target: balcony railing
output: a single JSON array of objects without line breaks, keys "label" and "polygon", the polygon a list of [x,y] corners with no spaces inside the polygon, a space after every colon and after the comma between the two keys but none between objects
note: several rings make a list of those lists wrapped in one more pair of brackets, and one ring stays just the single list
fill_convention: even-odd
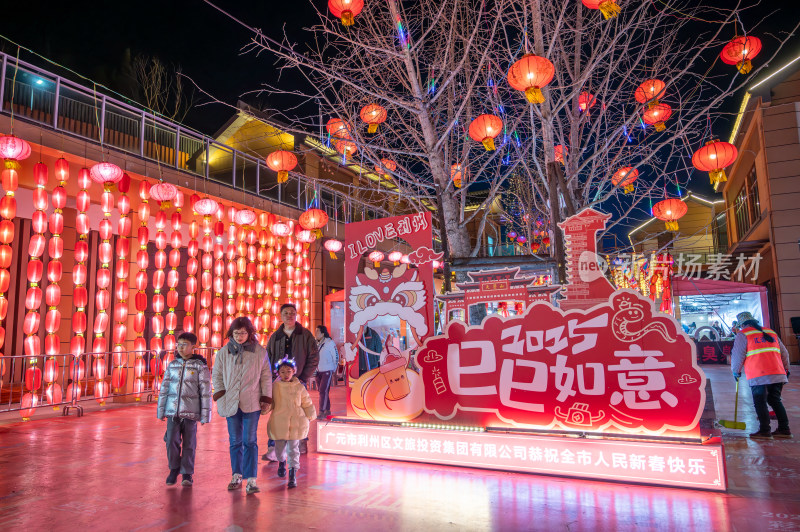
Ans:
[{"label": "balcony railing", "polygon": [[303,210],[313,201],[316,195],[326,200],[322,205],[332,219],[359,220],[389,216],[385,210],[346,195],[334,189],[317,184],[297,173],[292,173],[286,183],[277,184],[277,174],[266,165],[263,159],[239,151],[147,110],[111,97],[0,52],[0,113],[24,120],[177,170],[199,178],[212,180],[268,199],[274,202]]}]

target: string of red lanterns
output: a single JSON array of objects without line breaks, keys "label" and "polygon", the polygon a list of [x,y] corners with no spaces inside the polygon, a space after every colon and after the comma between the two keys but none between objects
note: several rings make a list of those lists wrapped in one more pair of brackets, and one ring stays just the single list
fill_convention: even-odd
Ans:
[{"label": "string of red lanterns", "polygon": [[[134,343],[134,349],[136,353],[136,358],[134,363],[135,373],[134,390],[144,390],[144,372],[146,368],[143,358],[147,345],[144,335],[146,320],[145,314],[148,304],[146,290],[148,283],[149,254],[148,250],[149,236],[148,222],[150,217],[150,209],[149,200],[151,187],[147,181],[141,180],[139,188],[140,205],[137,213],[140,225],[137,234],[139,249],[137,253],[136,262],[139,270],[135,279],[136,292],[134,303],[136,314],[134,321],[134,329],[136,336]],[[157,393],[160,386],[159,376],[161,371],[161,359],[157,356],[153,356],[150,361],[150,371],[153,376],[153,390]],[[137,400],[141,395],[137,395]]]},{"label": "string of red lanterns", "polygon": [[224,233],[224,224],[222,221],[224,217],[224,210],[221,204],[218,208],[215,214],[217,220],[214,225],[215,240],[213,250],[214,256],[213,285],[214,297],[212,301],[211,336],[211,345],[215,350],[220,348],[222,344],[223,322],[223,313],[224,307],[222,295],[224,287],[224,279],[225,267],[223,259],[224,257],[224,250],[222,242],[222,238]]},{"label": "string of red lanterns", "polygon": [[226,315],[225,322],[226,330],[235,318],[237,309],[236,302],[236,279],[237,267],[236,263],[237,249],[236,243],[237,237],[237,228],[235,222],[236,209],[229,206],[227,210],[228,214],[229,224],[227,231],[228,241],[225,254],[227,259],[226,266],[225,297],[225,311]]},{"label": "string of red lanterns", "polygon": [[111,386],[114,393],[120,393],[124,391],[127,380],[127,357],[125,345],[127,338],[127,324],[129,311],[128,307],[129,289],[128,281],[130,270],[130,238],[132,230],[132,225],[130,217],[131,205],[128,194],[131,184],[131,178],[127,173],[123,173],[123,178],[116,184],[119,195],[117,199],[117,207],[119,214],[117,225],[118,238],[116,244],[116,277],[117,281],[115,287],[114,324],[112,328],[112,359]]},{"label": "string of red lanterns", "polygon": [[181,212],[184,205],[184,194],[177,191],[174,201],[176,209],[171,218],[172,233],[170,237],[170,245],[171,249],[168,258],[170,269],[166,278],[168,289],[166,300],[166,304],[168,311],[165,318],[165,325],[167,333],[164,339],[164,349],[171,353],[176,347],[175,332],[178,326],[176,308],[179,303],[179,295],[177,289],[180,279],[178,270],[181,260],[182,236],[182,216]]}]

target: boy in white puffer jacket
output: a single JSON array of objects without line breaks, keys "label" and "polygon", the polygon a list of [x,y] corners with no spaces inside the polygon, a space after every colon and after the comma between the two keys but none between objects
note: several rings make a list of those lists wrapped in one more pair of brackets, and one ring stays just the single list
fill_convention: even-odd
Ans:
[{"label": "boy in white puffer jacket", "polygon": [[275,440],[275,451],[279,461],[278,476],[283,478],[286,474],[287,454],[289,463],[289,475],[288,488],[296,488],[296,474],[299,469],[300,441],[308,436],[309,423],[316,415],[315,409],[307,390],[295,375],[295,363],[293,359],[284,358],[275,365],[279,375],[273,384],[273,402],[264,412],[272,411],[268,424],[268,432],[270,439]]}]

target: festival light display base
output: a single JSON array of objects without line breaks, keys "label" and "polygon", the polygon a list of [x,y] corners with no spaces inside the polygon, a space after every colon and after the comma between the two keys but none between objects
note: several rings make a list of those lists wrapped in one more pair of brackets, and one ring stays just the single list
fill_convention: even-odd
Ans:
[{"label": "festival light display base", "polygon": [[562,476],[588,479],[718,491],[726,491],[726,480],[723,445],[718,438],[711,438],[706,444],[650,440],[604,439],[574,435],[541,435],[529,433],[494,430],[484,431],[435,429],[385,423],[333,418],[330,422],[317,424],[317,451],[324,453],[487,469]]}]

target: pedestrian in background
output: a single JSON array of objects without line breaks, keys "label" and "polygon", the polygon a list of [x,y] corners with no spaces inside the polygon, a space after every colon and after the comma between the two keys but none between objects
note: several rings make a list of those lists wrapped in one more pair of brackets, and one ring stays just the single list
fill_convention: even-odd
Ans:
[{"label": "pedestrian in background", "polygon": [[219,415],[226,418],[229,437],[232,477],[227,490],[241,489],[243,476],[246,480],[246,493],[251,494],[260,491],[257,485],[257,461],[258,457],[257,428],[262,409],[272,402],[272,375],[271,366],[266,351],[257,341],[255,327],[248,317],[239,317],[233,320],[227,333],[228,343],[217,352],[213,369],[212,378],[215,393],[213,397],[216,402]]},{"label": "pedestrian in background", "polygon": [[[755,409],[760,424],[758,432],[750,434],[751,438],[767,439],[792,437],[785,408],[782,403],[781,394],[783,385],[788,382],[789,370],[789,355],[787,349],[773,330],[761,326],[749,312],[742,312],[736,316],[741,330],[735,337],[731,355],[731,365],[734,378],[738,381],[743,369],[751,390]],[[771,432],[769,413],[767,405],[773,408],[778,422],[777,431]]]},{"label": "pedestrian in background", "polygon": [[318,419],[324,419],[331,414],[329,393],[332,380],[339,363],[339,355],[335,343],[331,337],[325,325],[318,325],[315,331],[315,337],[317,341],[319,353],[319,363],[316,376],[319,393],[319,414]]}]

